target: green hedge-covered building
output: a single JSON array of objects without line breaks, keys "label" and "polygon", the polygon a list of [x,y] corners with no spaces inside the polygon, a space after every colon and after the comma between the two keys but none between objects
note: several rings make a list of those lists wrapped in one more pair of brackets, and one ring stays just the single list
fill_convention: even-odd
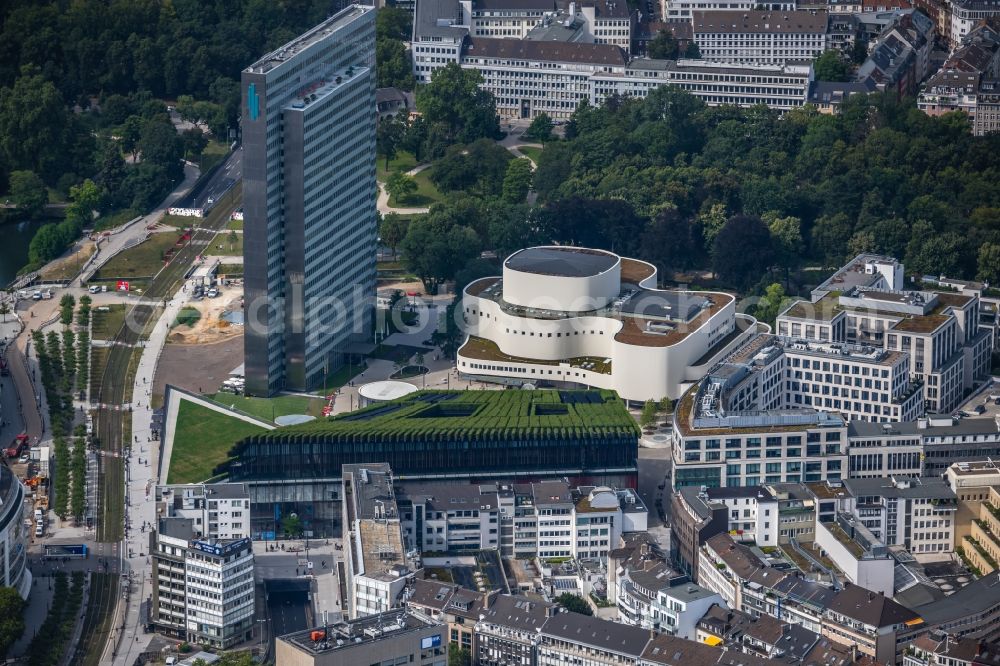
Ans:
[{"label": "green hedge-covered building", "polygon": [[639,429],[614,391],[505,391],[423,391],[337,417],[278,429],[244,439],[233,448],[230,461],[217,470],[251,486],[254,532],[265,537],[268,524],[273,530],[283,515],[295,510],[318,535],[334,533],[339,508],[341,468],[345,464],[388,462],[396,478],[429,479],[497,479],[528,480],[569,477],[573,484],[599,483],[623,487],[635,486]]}]

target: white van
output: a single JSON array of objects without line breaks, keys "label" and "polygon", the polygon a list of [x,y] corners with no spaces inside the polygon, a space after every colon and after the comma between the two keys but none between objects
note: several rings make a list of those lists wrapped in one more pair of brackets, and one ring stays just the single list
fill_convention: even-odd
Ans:
[{"label": "white van", "polygon": [[36,522],[40,521],[42,520],[44,516],[43,512],[40,508],[36,508],[34,511],[34,515]]},{"label": "white van", "polygon": [[44,528],[41,524],[37,524],[35,530],[35,535],[36,537],[40,537],[42,536],[44,532]]}]

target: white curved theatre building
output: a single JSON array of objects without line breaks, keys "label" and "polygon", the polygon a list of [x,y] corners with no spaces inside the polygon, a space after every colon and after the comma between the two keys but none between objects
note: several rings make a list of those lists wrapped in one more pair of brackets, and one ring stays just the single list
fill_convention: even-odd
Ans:
[{"label": "white curved theatre building", "polygon": [[547,245],[521,250],[505,259],[502,277],[483,278],[466,286],[462,305],[468,336],[458,353],[457,368],[462,375],[471,379],[520,385],[527,384],[563,387],[591,387],[612,389],[629,402],[680,396],[684,383],[698,380],[725,353],[752,335],[756,323],[750,316],[736,315],[734,295],[718,292],[656,290],[656,268],[650,264],[602,250]]}]

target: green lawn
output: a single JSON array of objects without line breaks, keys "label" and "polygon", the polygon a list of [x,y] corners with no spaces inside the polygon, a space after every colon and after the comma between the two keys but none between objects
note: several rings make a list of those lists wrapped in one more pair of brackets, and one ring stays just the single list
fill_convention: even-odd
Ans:
[{"label": "green lawn", "polygon": [[407,171],[417,166],[417,162],[414,156],[408,152],[403,151],[398,153],[396,157],[389,161],[389,166],[388,171],[385,167],[386,164],[384,156],[377,157],[377,179],[384,182],[391,171]]},{"label": "green lawn", "polygon": [[215,256],[243,256],[243,234],[239,233],[235,235],[236,242],[231,244],[228,230],[217,234],[206,248],[205,254]]},{"label": "green lawn", "polygon": [[238,410],[266,421],[270,421],[279,416],[294,414],[307,414],[320,417],[325,402],[320,398],[313,399],[294,395],[281,395],[271,398],[261,398],[241,396],[225,392],[221,392],[213,395],[205,396],[227,407],[231,406]]},{"label": "green lawn", "polygon": [[92,309],[92,329],[91,338],[97,340],[111,340],[121,328],[126,316],[126,306],[123,304],[119,305],[98,306]]},{"label": "green lawn", "polygon": [[244,220],[238,219],[230,219],[227,224],[227,229],[239,230],[243,230],[244,226]]},{"label": "green lawn", "polygon": [[211,139],[202,154],[200,160],[200,169],[203,174],[220,162],[223,161],[228,153],[229,149],[227,144]]},{"label": "green lawn", "polygon": [[94,276],[94,280],[121,278],[154,276],[164,265],[163,258],[164,252],[174,247],[179,238],[178,234],[171,232],[151,234],[150,238],[138,245],[122,252],[110,259]]},{"label": "green lawn", "polygon": [[167,483],[197,483],[212,477],[214,468],[227,460],[229,451],[236,442],[250,435],[265,432],[260,427],[185,400],[179,405]]},{"label": "green lawn", "polygon": [[389,205],[392,207],[427,207],[433,204],[444,200],[444,196],[429,178],[433,167],[421,171],[421,172],[412,177],[417,185],[418,190],[402,201],[397,201],[394,196],[389,198]]},{"label": "green lawn", "polygon": [[519,151],[530,159],[537,165],[539,158],[543,148],[531,146],[519,146],[518,149]]},{"label": "green lawn", "polygon": [[132,209],[124,209],[119,211],[102,216],[95,221],[94,226],[94,231],[103,231],[112,229],[121,225],[137,217],[141,213]]}]

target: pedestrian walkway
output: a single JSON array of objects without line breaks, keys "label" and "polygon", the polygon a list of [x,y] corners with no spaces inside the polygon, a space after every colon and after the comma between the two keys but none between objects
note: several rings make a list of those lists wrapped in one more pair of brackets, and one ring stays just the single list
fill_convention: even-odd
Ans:
[{"label": "pedestrian walkway", "polygon": [[[388,203],[389,195],[385,189],[383,183],[378,183],[378,188],[379,194],[377,200],[377,209],[380,214],[394,213],[404,215],[424,214],[429,212],[429,207],[390,207]],[[430,164],[423,164],[407,171],[405,175],[412,177],[418,174],[430,166]]]},{"label": "pedestrian walkway", "polygon": [[124,644],[112,661],[115,665],[130,666],[138,655],[145,650],[154,635],[143,632],[140,619],[140,604],[151,595],[150,570],[148,551],[149,537],[147,531],[155,521],[155,504],[150,497],[158,480],[156,475],[159,444],[151,436],[152,409],[150,404],[152,383],[157,362],[169,332],[169,327],[186,301],[186,294],[181,290],[170,300],[153,329],[141,355],[136,372],[132,398],[132,442],[126,444],[126,486],[127,496],[125,538],[122,550],[123,570],[130,576],[132,592],[116,612],[116,627],[124,618],[125,630],[119,635]]}]

